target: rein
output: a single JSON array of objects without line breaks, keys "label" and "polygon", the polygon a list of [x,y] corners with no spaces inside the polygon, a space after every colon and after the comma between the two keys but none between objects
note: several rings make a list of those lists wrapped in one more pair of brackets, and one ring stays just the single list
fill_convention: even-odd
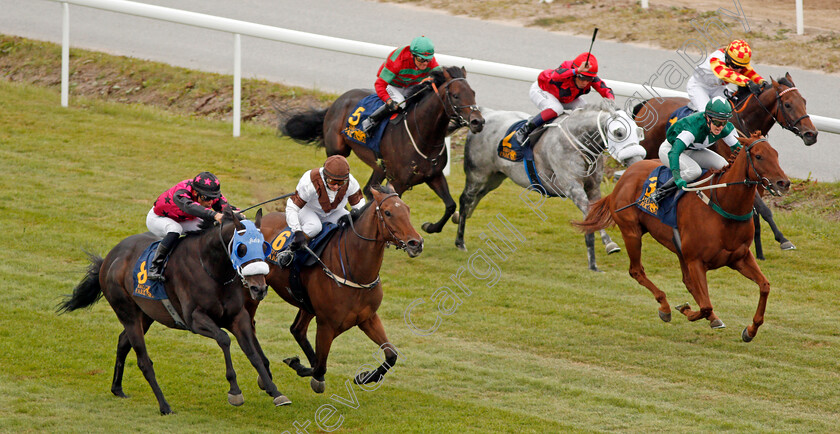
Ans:
[{"label": "rein", "polygon": [[598,166],[599,161],[598,158],[606,149],[607,145],[607,141],[601,120],[601,114],[610,112],[600,110],[597,117],[597,130],[602,140],[602,146],[597,146],[594,150],[582,143],[573,135],[565,124],[569,117],[568,115],[558,123],[552,123],[545,126],[548,127],[554,127],[559,129],[585,160],[587,164],[587,168],[582,177],[587,177],[593,174]]},{"label": "rein", "polygon": [[[218,283],[220,283],[220,280],[216,278],[206,266],[203,260],[203,255],[199,254],[199,257],[201,265],[206,274],[212,279]],[[231,283],[236,279],[237,275],[242,278],[243,287],[247,287],[247,283],[244,277],[237,271],[231,279],[221,284],[222,286],[226,286]],[[219,238],[222,245],[224,248],[225,243],[222,237],[222,228],[224,223],[223,221],[218,224],[219,230]],[[228,254],[231,254],[230,249],[232,246],[233,236],[228,248]]]},{"label": "rein", "polygon": [[[758,104],[765,112],[771,118],[782,126],[782,128],[792,132],[797,136],[802,137],[802,132],[797,126],[802,120],[811,117],[807,113],[794,121],[782,107],[782,101],[781,97],[785,94],[792,91],[798,91],[798,87],[790,87],[780,92],[773,88],[776,95],[775,101],[775,105],[772,112],[762,103],[758,95],[750,94],[750,97],[742,104],[744,108],[740,111],[735,110],[735,114],[742,129],[746,130],[747,127],[740,114],[747,106],[747,101],[754,96]],[[779,112],[785,123],[779,122],[777,119]]]}]

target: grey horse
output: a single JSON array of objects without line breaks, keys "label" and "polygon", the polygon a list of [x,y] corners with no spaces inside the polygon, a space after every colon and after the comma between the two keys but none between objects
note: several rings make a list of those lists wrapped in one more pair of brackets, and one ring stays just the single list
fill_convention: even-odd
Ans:
[{"label": "grey horse", "polygon": [[[591,203],[601,198],[600,185],[602,179],[606,152],[625,166],[645,158],[645,150],[638,144],[643,138],[643,132],[626,112],[616,109],[608,101],[596,106],[590,105],[559,117],[547,125],[546,130],[533,146],[534,166],[542,182],[532,184],[522,161],[514,162],[498,157],[497,146],[513,123],[530,118],[528,113],[482,109],[486,123],[481,133],[468,133],[464,154],[465,186],[460,198],[460,210],[452,219],[459,224],[455,245],[465,251],[464,234],[466,221],[486,194],[495,189],[507,178],[527,189],[520,196],[525,202],[533,204],[528,195],[538,194],[570,198],[585,216]],[[586,234],[585,238],[590,270],[597,271],[594,248],[594,234]],[[608,253],[620,252],[620,247],[601,229],[601,237]]]}]

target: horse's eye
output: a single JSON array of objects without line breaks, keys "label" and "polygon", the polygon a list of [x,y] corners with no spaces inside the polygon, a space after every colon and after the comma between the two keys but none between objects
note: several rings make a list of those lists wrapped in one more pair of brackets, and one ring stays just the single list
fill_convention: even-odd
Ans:
[{"label": "horse's eye", "polygon": [[387,210],[383,212],[385,213],[384,214],[389,217],[391,216],[391,212]]},{"label": "horse's eye", "polygon": [[791,107],[790,103],[785,103],[784,105],[786,109],[790,109]]},{"label": "horse's eye", "polygon": [[623,139],[625,137],[626,133],[626,132],[624,128],[616,128],[618,129],[614,130],[614,136],[619,139]]},{"label": "horse's eye", "polygon": [[247,253],[247,246],[244,244],[239,244],[239,245],[236,250],[236,253],[239,258],[243,258]]},{"label": "horse's eye", "polygon": [[757,155],[755,156],[756,160],[761,160],[764,158],[760,155]]}]

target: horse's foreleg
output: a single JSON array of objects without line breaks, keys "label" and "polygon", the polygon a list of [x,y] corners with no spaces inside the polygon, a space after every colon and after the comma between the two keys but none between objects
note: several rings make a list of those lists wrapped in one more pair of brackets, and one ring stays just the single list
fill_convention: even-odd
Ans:
[{"label": "horse's foreleg", "polygon": [[[122,381],[124,370],[125,362],[127,355],[131,349],[131,345],[126,331],[125,330],[118,336],[118,341],[114,371],[111,390],[114,395],[123,398],[129,397],[123,393]],[[154,321],[150,318],[144,315],[143,328],[143,335],[147,332],[150,326]]]},{"label": "horse's foreleg", "polygon": [[325,389],[325,381],[324,376],[327,370],[326,365],[332,342],[337,335],[336,331],[326,323],[318,322],[316,334],[316,362],[313,368],[312,378],[310,382],[311,389],[317,393],[323,393]]},{"label": "horse's foreleg", "polygon": [[770,290],[770,284],[768,280],[761,271],[755,259],[749,251],[745,257],[731,265],[732,268],[738,271],[743,275],[758,284],[760,293],[758,305],[751,325],[747,326],[742,333],[742,338],[745,342],[749,342],[756,336],[758,328],[763,324],[766,305]]},{"label": "horse's foreleg", "polygon": [[[248,312],[250,320],[252,334],[256,335],[255,327],[255,313],[259,305],[259,301],[253,300],[248,296],[245,301],[244,308]],[[255,348],[266,370],[269,374],[269,378],[273,378],[270,369],[270,362],[261,347],[258,341],[255,340]],[[266,390],[265,385],[260,377],[258,379],[258,385],[261,390]]]},{"label": "horse's foreleg", "polygon": [[365,371],[355,376],[354,381],[357,384],[362,384],[377,383],[382,380],[385,374],[396,364],[398,353],[395,347],[388,341],[382,322],[376,313],[372,317],[358,325],[361,330],[374,342],[382,349],[385,355],[385,360],[373,371]]},{"label": "horse's foreleg", "polygon": [[274,399],[274,404],[278,406],[290,404],[292,402],[281,393],[271,379],[271,375],[264,363],[260,353],[257,349],[260,345],[252,328],[251,318],[246,309],[242,309],[232,322],[231,331],[236,338],[239,345],[243,352],[257,371],[264,390]]},{"label": "horse's foreleg", "polygon": [[794,244],[787,239],[782,233],[776,224],[773,217],[773,213],[760,196],[756,193],[754,204],[756,210],[769,225],[774,234],[775,240],[780,243],[780,248],[783,250],[791,250],[795,249]]},{"label": "horse's foreleg", "polygon": [[589,233],[584,235],[587,252],[588,261],[589,265],[589,269],[592,271],[601,272],[597,267],[596,263],[594,245],[594,233]]},{"label": "horse's foreleg", "polygon": [[230,339],[227,333],[222,330],[207,314],[200,309],[196,309],[191,314],[191,320],[190,327],[193,332],[214,339],[223,351],[226,367],[226,379],[229,381],[230,387],[228,394],[228,402],[236,407],[245,403],[241,391],[238,385],[230,354]]},{"label": "horse's foreleg", "polygon": [[629,273],[637,282],[648,289],[654,296],[656,300],[660,305],[658,312],[660,319],[666,322],[670,322],[671,318],[671,309],[665,293],[649,280],[641,263],[641,252],[642,244],[640,231],[626,232],[622,228],[622,235],[630,262]]},{"label": "horse's foreleg", "polygon": [[706,275],[707,270],[700,260],[699,261],[686,262],[683,268],[683,281],[689,291],[698,305],[699,310],[695,311],[691,309],[688,303],[678,306],[677,309],[686,316],[689,321],[694,321],[705,318],[710,320],[710,326],[713,328],[721,328],[725,327],[722,321],[714,314],[708,291],[708,285]]},{"label": "horse's foreleg", "polygon": [[449,189],[446,179],[442,174],[439,174],[428,181],[427,184],[443,201],[445,206],[445,211],[441,219],[437,222],[433,224],[429,222],[422,223],[422,229],[428,233],[437,233],[441,231],[446,222],[454,213],[456,209],[456,204],[452,198]]},{"label": "horse's foreleg", "polygon": [[314,316],[302,309],[300,309],[293,323],[290,328],[290,332],[303,351],[309,363],[310,367],[306,367],[301,364],[298,357],[285,358],[284,362],[297,372],[298,375],[302,377],[311,376],[313,371],[312,367],[316,364],[317,360],[313,349],[307,337],[308,327]]}]

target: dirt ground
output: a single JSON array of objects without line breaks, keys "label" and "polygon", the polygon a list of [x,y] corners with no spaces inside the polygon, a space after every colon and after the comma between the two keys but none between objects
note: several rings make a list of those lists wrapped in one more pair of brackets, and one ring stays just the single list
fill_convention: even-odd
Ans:
[{"label": "dirt ground", "polygon": [[641,9],[639,0],[554,0],[549,3],[538,0],[378,0],[420,8],[431,9],[488,20],[493,20],[569,34],[590,36],[594,26],[599,28],[598,37],[621,42],[641,44],[675,50],[684,42],[686,29],[691,29],[689,21],[711,17],[720,7],[737,13],[736,1],[744,12],[750,31],[746,32],[739,26],[729,26],[735,37],[746,39],[751,45],[758,63],[786,65],[829,73],[840,73],[840,0],[804,0],[805,35],[796,35],[795,0],[649,0],[649,10]]}]

